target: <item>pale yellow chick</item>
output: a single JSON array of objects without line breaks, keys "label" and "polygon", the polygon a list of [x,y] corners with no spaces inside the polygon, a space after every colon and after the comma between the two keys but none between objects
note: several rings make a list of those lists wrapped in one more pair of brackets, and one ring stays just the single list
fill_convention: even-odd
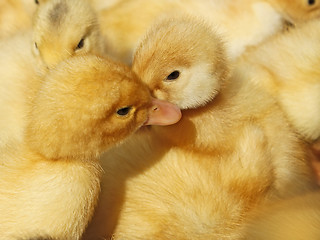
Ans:
[{"label": "pale yellow chick", "polygon": [[102,194],[96,215],[87,232],[85,239],[111,238],[125,240],[163,240],[232,239],[237,240],[244,234],[243,229],[250,216],[251,212],[271,200],[290,197],[315,188],[314,180],[305,149],[305,145],[294,132],[274,98],[261,88],[249,81],[250,75],[237,69],[230,73],[224,46],[221,39],[212,28],[203,21],[196,18],[178,17],[164,19],[150,29],[139,45],[134,56],[133,69],[149,87],[154,97],[174,103],[182,109],[182,119],[175,125],[164,127],[151,126],[148,131],[140,131],[122,146],[113,149],[104,156],[103,168],[107,173],[103,179]]},{"label": "pale yellow chick", "polygon": [[320,137],[320,71],[318,67],[320,63],[320,49],[319,45],[320,29],[320,19],[318,20],[310,21],[291,30],[284,34],[278,35],[261,45],[248,51],[237,64],[242,70],[251,76],[251,80],[256,84],[260,85],[270,92],[279,102],[291,123],[297,132],[302,135],[304,139],[312,142]]}]

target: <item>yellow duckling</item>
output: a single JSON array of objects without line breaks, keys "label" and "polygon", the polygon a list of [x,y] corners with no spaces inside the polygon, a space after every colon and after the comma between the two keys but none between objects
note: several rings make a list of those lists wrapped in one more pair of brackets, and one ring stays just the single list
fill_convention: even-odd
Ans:
[{"label": "yellow duckling", "polygon": [[98,157],[101,153],[111,147],[116,145],[143,125],[154,124],[166,125],[177,122],[181,117],[179,109],[173,105],[164,101],[152,100],[148,88],[124,65],[94,56],[89,55],[71,58],[61,63],[54,69],[49,71],[44,79],[34,79],[40,81],[38,89],[34,88],[34,97],[30,98],[30,110],[28,115],[24,141],[13,144],[0,152],[1,161],[0,168],[0,234],[2,239],[79,239],[92,216],[99,195],[100,187],[101,168]]},{"label": "yellow duckling", "polygon": [[286,198],[316,187],[305,149],[305,145],[292,130],[282,111],[273,97],[250,81],[246,73],[237,68],[230,75],[229,68],[221,38],[203,21],[189,17],[177,17],[172,19],[164,19],[151,28],[138,46],[135,53],[132,68],[150,88],[154,97],[174,103],[182,109],[182,119],[174,125],[163,127],[153,126],[148,130],[134,136],[125,144],[108,152],[104,157],[103,168],[108,174],[104,176],[100,201],[95,217],[86,234],[86,239],[110,238],[135,240],[140,239],[162,240],[167,239],[185,240],[208,239],[241,239],[244,226],[252,211],[264,203],[279,198]]},{"label": "yellow duckling", "polygon": [[33,31],[34,51],[49,67],[53,67],[62,60],[74,55],[86,53],[90,53],[98,55],[105,55],[105,44],[100,32],[100,28],[95,10],[91,6],[89,2],[85,0],[49,0],[51,1],[40,2],[34,17],[33,26]]},{"label": "yellow duckling", "polygon": [[255,84],[260,84],[272,94],[279,102],[291,123],[299,134],[309,141],[314,141],[320,137],[320,71],[317,67],[320,63],[320,59],[319,55],[320,51],[318,40],[320,33],[320,20],[314,20],[306,23],[291,30],[285,34],[278,35],[258,47],[251,49],[246,53],[238,64],[245,71],[252,76],[251,79]]},{"label": "yellow duckling", "polygon": [[[60,61],[74,55],[84,54],[89,52],[95,54],[102,54],[104,46],[103,41],[99,34],[99,24],[98,26],[95,12],[86,0],[54,0],[45,2],[43,1],[38,2],[39,6],[34,18],[34,32],[28,31],[24,33],[19,33],[0,42],[0,74],[2,77],[0,84],[0,111],[3,113],[0,119],[0,147],[4,146],[10,141],[21,140],[25,122],[23,120],[26,113],[25,95],[28,95],[29,87],[26,83],[38,73],[43,71],[43,62],[53,68]],[[31,48],[35,54],[37,55],[32,54]]]}]

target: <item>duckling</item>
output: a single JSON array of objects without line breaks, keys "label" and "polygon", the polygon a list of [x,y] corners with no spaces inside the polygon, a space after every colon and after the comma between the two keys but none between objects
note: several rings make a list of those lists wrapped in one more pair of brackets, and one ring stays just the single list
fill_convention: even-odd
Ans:
[{"label": "duckling", "polygon": [[[54,0],[50,1],[35,1],[40,5],[35,13],[34,26],[34,31],[29,30],[14,35],[5,39],[0,42],[0,71],[2,78],[0,85],[0,112],[5,113],[0,119],[0,148],[5,146],[11,141],[21,140],[25,122],[20,119],[25,119],[26,105],[24,96],[29,91],[28,84],[25,83],[39,73],[45,74],[45,69],[46,65],[52,67],[62,60],[73,55],[83,54],[90,52],[102,55],[103,42],[99,35],[99,28],[96,22],[95,12],[90,7],[88,3],[84,0],[80,1],[74,0]],[[71,50],[73,41],[77,49]],[[83,13],[83,18],[79,17],[78,13]],[[39,54],[42,60],[39,60]],[[68,31],[73,28],[73,31]]]},{"label": "duckling", "polygon": [[279,101],[280,105],[297,132],[307,141],[312,142],[320,137],[320,111],[319,107],[320,103],[320,70],[316,67],[320,62],[319,53],[320,51],[318,39],[320,35],[320,20],[312,20],[284,34],[277,35],[260,45],[247,51],[237,64],[252,76],[251,79],[255,84],[259,84],[266,89]]},{"label": "duckling", "polygon": [[62,60],[73,55],[88,53],[99,55],[105,55],[105,43],[100,33],[100,29],[95,10],[91,6],[89,2],[85,0],[51,0],[49,1],[41,1],[34,17],[33,26],[33,30],[34,52],[36,56],[39,55],[43,62],[52,67]]},{"label": "duckling", "polygon": [[247,47],[257,45],[276,33],[283,32],[289,25],[309,19],[318,17],[320,12],[317,8],[316,4],[311,4],[302,8],[297,7],[308,1],[306,0],[232,0],[225,1],[217,0],[202,0],[198,1],[192,0],[164,0],[160,1],[154,0],[120,0],[109,8],[99,11],[102,32],[106,40],[111,55],[128,64],[132,63],[133,52],[142,36],[150,25],[158,18],[169,13],[173,14],[183,12],[194,15],[203,17],[216,25],[219,25],[219,29],[225,36],[225,40],[228,45],[227,51],[231,58],[238,58],[245,51]]},{"label": "duckling", "polygon": [[2,239],[34,239],[46,236],[55,239],[79,239],[91,217],[98,198],[100,188],[99,183],[102,172],[99,162],[99,156],[102,152],[119,143],[143,125],[156,124],[165,125],[177,122],[181,116],[180,110],[172,104],[162,101],[152,99],[148,89],[129,68],[119,63],[92,55],[72,57],[58,64],[56,68],[48,72],[43,79],[34,79],[40,82],[38,89],[34,89],[34,97],[30,97],[30,110],[28,115],[24,142],[13,144],[4,151],[0,151],[1,156],[0,173],[0,234]]},{"label": "duckling", "polygon": [[88,229],[84,239],[110,238],[115,239],[151,239],[155,240],[172,239],[229,239],[240,239],[245,224],[253,210],[274,199],[285,198],[316,188],[311,168],[308,161],[304,142],[295,134],[274,98],[265,91],[248,80],[246,72],[235,69],[231,72],[222,38],[204,21],[195,17],[176,17],[162,20],[153,26],[142,39],[134,55],[132,69],[149,87],[154,97],[174,103],[182,109],[182,119],[174,125],[164,127],[153,126],[129,139],[125,144],[113,149],[104,155],[103,167],[107,174],[103,178],[102,193],[96,214]]},{"label": "duckling", "polygon": [[302,239],[315,240],[319,239],[320,233],[319,225],[320,223],[320,192],[318,191],[313,192],[290,199],[283,200],[266,207],[263,210],[259,211],[248,226],[247,233],[244,239],[249,240],[288,240],[286,239],[298,240]]}]

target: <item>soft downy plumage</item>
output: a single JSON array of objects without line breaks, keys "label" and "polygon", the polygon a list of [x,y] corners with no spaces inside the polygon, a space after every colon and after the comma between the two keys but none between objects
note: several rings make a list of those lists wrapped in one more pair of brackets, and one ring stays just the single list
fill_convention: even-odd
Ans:
[{"label": "soft downy plumage", "polygon": [[143,125],[152,124],[168,125],[177,122],[181,116],[180,110],[172,104],[162,101],[152,99],[148,89],[129,68],[122,64],[92,55],[72,57],[62,62],[55,68],[48,71],[44,78],[34,78],[29,82],[32,94],[25,96],[28,105],[27,114],[20,120],[25,121],[25,126],[23,139],[18,141],[12,141],[0,150],[0,210],[1,214],[0,225],[0,237],[8,240],[45,238],[79,240],[92,215],[100,192],[100,180],[102,173],[99,160],[99,156],[108,149],[117,145]]},{"label": "soft downy plumage", "polygon": [[304,142],[295,133],[275,99],[263,89],[249,81],[250,75],[236,67],[231,71],[221,38],[202,20],[190,17],[175,17],[161,20],[149,30],[136,50],[132,68],[148,86],[155,97],[178,105],[182,110],[183,118],[175,125],[164,127],[153,126],[147,131],[140,131],[123,145],[113,149],[104,156],[103,168],[107,173],[102,182],[102,193],[96,215],[89,228],[85,239],[108,238],[138,240],[151,239],[155,240],[174,239],[239,239],[243,234],[243,228],[252,211],[269,201],[280,198],[287,198],[315,188],[314,179],[308,161]]}]

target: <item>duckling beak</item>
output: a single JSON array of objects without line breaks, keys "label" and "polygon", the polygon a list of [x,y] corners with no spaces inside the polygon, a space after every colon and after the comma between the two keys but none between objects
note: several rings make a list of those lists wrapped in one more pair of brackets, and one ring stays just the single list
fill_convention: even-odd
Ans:
[{"label": "duckling beak", "polygon": [[149,111],[149,115],[148,120],[143,124],[146,125],[162,125],[162,126],[174,124],[178,122],[181,118],[182,117],[181,110],[175,105],[166,101],[161,100],[153,98],[152,101],[152,106],[150,110]]}]

